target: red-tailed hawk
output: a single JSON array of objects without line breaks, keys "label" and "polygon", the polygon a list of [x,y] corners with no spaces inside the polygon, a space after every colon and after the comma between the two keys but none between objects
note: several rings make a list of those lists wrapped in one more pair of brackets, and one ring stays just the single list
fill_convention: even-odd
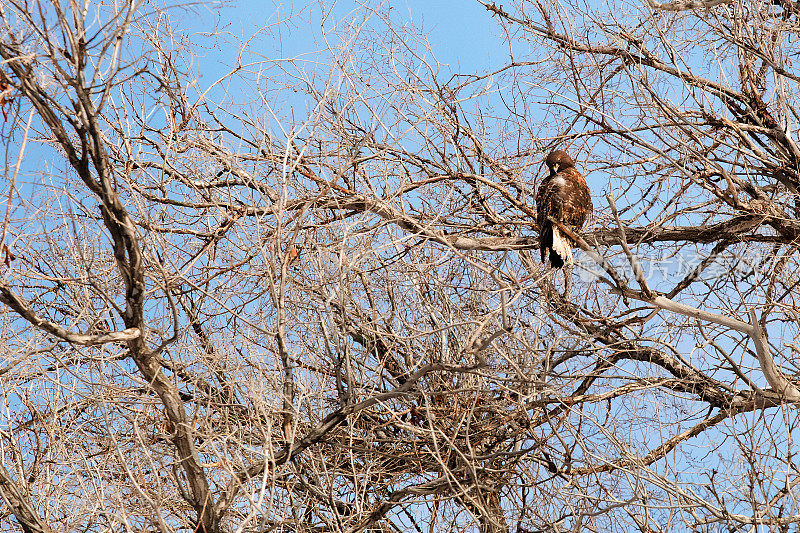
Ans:
[{"label": "red-tailed hawk", "polygon": [[550,222],[550,218],[579,230],[584,224],[588,215],[593,209],[590,191],[583,176],[575,169],[573,160],[564,150],[555,150],[548,155],[545,161],[550,171],[539,186],[536,201],[541,257],[543,264],[548,253],[551,265],[557,269],[572,261],[572,241]]}]

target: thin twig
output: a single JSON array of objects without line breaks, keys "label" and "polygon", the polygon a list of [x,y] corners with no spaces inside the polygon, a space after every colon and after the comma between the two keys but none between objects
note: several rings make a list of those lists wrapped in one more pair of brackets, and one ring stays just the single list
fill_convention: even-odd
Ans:
[{"label": "thin twig", "polygon": [[601,267],[611,278],[619,291],[618,294],[621,295],[626,306],[628,305],[627,295],[629,290],[626,283],[620,277],[608,261],[592,248],[578,233],[559,221],[550,218],[550,221],[569,237]]},{"label": "thin twig", "polygon": [[631,251],[627,243],[625,232],[616,207],[615,203],[611,194],[607,194],[606,197],[610,206],[617,225],[617,232],[620,244],[630,263],[636,280],[643,292],[647,298],[652,298],[653,294],[647,285],[641,265],[637,257]]}]

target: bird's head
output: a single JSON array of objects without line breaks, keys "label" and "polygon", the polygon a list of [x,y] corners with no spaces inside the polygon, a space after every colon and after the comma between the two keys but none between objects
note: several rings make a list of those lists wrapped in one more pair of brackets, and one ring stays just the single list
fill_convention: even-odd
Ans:
[{"label": "bird's head", "polygon": [[552,175],[555,174],[564,169],[569,167],[573,167],[574,163],[570,156],[564,150],[554,150],[546,157],[545,161]]}]

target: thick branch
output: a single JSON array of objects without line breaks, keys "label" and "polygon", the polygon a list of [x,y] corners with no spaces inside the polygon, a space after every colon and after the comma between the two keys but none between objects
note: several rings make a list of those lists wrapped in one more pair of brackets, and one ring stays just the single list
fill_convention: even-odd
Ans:
[{"label": "thick branch", "polygon": [[20,524],[24,533],[49,533],[52,529],[43,521],[30,504],[27,498],[19,488],[2,465],[0,465],[0,494],[5,502]]},{"label": "thick branch", "polygon": [[36,327],[52,335],[65,341],[84,346],[91,346],[117,342],[124,342],[136,339],[141,336],[141,329],[134,327],[99,335],[92,335],[76,333],[68,330],[55,323],[41,317],[28,307],[26,303],[13,292],[4,283],[0,282],[0,301],[10,307],[21,316]]},{"label": "thick branch", "polygon": [[767,381],[773,389],[783,397],[791,401],[800,401],[800,390],[786,378],[784,374],[777,368],[771,355],[765,332],[762,326],[757,319],[754,309],[749,309],[749,315],[750,323],[752,330],[751,336],[754,342],[759,363]]},{"label": "thick branch", "polygon": [[689,0],[659,4],[653,0],[646,0],[647,4],[654,10],[671,11],[682,11],[700,9],[707,9],[722,4],[729,4],[733,0]]},{"label": "thick branch", "polygon": [[800,401],[800,390],[784,376],[775,364],[767,343],[763,326],[757,321],[754,309],[749,309],[750,324],[738,319],[703,310],[677,302],[659,295],[649,298],[642,294],[628,289],[621,291],[613,288],[611,292],[619,292],[630,298],[649,303],[659,308],[703,321],[715,323],[746,334],[753,339],[761,369],[767,381],[772,388],[783,400],[794,401]]}]

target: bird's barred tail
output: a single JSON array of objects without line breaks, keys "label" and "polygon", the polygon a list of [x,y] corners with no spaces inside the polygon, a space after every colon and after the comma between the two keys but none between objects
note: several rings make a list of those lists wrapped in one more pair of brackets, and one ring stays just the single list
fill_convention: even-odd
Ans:
[{"label": "bird's barred tail", "polygon": [[567,236],[562,234],[558,227],[552,227],[552,246],[550,254],[550,261],[552,266],[556,268],[562,267],[565,263],[570,264],[573,262],[572,249],[572,242]]}]

